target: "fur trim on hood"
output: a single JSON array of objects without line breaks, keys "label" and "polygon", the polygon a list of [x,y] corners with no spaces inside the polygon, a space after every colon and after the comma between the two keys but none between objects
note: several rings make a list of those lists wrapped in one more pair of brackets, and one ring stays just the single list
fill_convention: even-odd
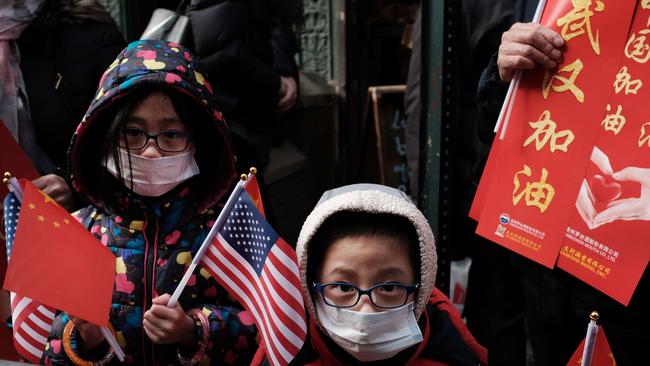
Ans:
[{"label": "fur trim on hood", "polygon": [[413,224],[419,239],[420,253],[420,287],[415,304],[415,314],[418,318],[425,308],[434,287],[437,268],[437,257],[434,237],[428,222],[422,213],[411,201],[405,193],[389,187],[373,184],[354,184],[328,191],[324,193],[314,209],[307,218],[300,233],[296,249],[302,288],[308,310],[315,321],[321,327],[307,281],[307,268],[309,248],[309,243],[326,219],[336,213],[343,211],[392,214],[406,218]]}]

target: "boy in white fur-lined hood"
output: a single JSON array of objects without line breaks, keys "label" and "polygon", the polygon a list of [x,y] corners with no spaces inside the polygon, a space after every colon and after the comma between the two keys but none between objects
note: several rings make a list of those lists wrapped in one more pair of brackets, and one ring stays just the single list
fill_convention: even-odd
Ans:
[{"label": "boy in white fur-lined hood", "polygon": [[476,342],[463,323],[458,313],[447,297],[434,287],[437,261],[434,237],[427,220],[403,192],[384,186],[372,184],[355,184],[325,192],[303,225],[297,244],[297,254],[303,292],[311,320],[308,339],[304,348],[292,364],[307,365],[347,365],[370,364],[411,365],[482,365],[487,363],[487,351]]}]

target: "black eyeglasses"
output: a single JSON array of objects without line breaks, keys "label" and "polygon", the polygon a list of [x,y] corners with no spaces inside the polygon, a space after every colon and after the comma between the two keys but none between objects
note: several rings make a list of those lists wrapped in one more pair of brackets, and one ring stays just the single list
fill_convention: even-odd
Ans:
[{"label": "black eyeglasses", "polygon": [[159,150],[167,152],[182,152],[186,149],[191,139],[189,134],[176,130],[167,130],[154,135],[150,135],[137,128],[125,128],[119,140],[118,146],[132,150],[139,150],[144,148],[150,139],[154,139],[155,143]]},{"label": "black eyeglasses", "polygon": [[419,287],[419,283],[408,285],[395,282],[387,282],[378,284],[368,289],[362,289],[352,284],[345,282],[336,282],[323,284],[314,282],[312,285],[321,295],[324,301],[327,305],[339,308],[348,308],[356,306],[362,295],[368,295],[373,305],[379,308],[397,308],[405,305],[410,294],[416,291]]}]

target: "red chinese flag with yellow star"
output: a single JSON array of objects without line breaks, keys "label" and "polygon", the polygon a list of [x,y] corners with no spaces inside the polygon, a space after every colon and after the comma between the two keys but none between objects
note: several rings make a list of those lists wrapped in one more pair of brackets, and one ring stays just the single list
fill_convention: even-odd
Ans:
[{"label": "red chinese flag with yellow star", "polygon": [[79,222],[49,197],[28,181],[20,180],[24,187],[22,203],[11,258],[9,262],[4,284],[5,289],[30,298],[40,303],[64,311],[69,314],[101,326],[107,325],[115,273],[115,256],[90,234]]},{"label": "red chinese flag with yellow star", "polygon": [[[594,366],[616,366],[616,362],[604,332],[602,326],[598,326],[598,331],[596,335],[595,344],[593,349],[591,365]],[[567,364],[567,366],[578,366],[582,365],[582,359],[585,342],[584,338]]]}]

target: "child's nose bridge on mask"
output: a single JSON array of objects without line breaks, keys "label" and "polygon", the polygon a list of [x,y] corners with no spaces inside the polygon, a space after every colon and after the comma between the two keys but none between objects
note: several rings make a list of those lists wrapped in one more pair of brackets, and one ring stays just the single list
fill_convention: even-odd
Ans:
[{"label": "child's nose bridge on mask", "polygon": [[369,292],[367,293],[361,293],[358,302],[354,308],[355,312],[356,311],[368,313],[373,313],[382,311],[382,310],[376,307],[371,300],[371,293]]},{"label": "child's nose bridge on mask", "polygon": [[157,145],[156,138],[153,136],[147,136],[147,140],[144,146],[141,151],[138,155],[145,157],[151,158],[162,157],[163,155],[162,150],[161,152]]}]

